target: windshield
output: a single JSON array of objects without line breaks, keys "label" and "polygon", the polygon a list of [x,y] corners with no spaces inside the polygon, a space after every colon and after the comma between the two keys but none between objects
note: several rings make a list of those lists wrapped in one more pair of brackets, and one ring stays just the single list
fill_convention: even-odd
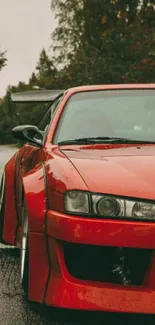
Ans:
[{"label": "windshield", "polygon": [[89,91],[78,93],[72,96],[67,103],[61,116],[54,138],[54,144],[81,138],[114,137],[146,141],[155,141],[155,90],[142,90],[120,90],[98,91]]}]

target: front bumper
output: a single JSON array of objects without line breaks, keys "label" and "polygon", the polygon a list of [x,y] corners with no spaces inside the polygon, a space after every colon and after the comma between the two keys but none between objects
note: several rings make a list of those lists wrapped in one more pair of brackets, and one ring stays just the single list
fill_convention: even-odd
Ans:
[{"label": "front bumper", "polygon": [[[117,312],[141,313],[154,314],[155,312],[155,227],[155,223],[136,222],[132,222],[116,220],[96,220],[72,216],[68,216],[54,211],[48,211],[47,216],[47,228],[49,252],[51,262],[51,271],[44,303],[48,305],[52,305],[57,307],[73,309],[95,310]],[[149,249],[153,250],[144,278],[141,284],[137,286],[127,286],[99,281],[95,281],[84,279],[80,279],[72,275],[67,268],[64,251],[64,247],[67,243],[71,243],[87,245],[98,246],[102,246],[125,247],[139,249]]]}]

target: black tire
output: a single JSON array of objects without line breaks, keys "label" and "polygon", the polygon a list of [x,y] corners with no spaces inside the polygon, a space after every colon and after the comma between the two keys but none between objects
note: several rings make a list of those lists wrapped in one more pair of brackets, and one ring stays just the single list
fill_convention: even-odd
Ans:
[{"label": "black tire", "polygon": [[[25,223],[25,220],[28,224],[28,220],[26,210],[26,206],[24,201],[23,209],[22,222],[22,228],[21,245],[21,280],[22,286],[24,293],[25,298],[28,299],[28,295],[29,279],[29,253],[28,236],[28,230],[26,234],[25,231],[24,227]],[[24,262],[22,257],[23,251],[23,237],[26,236],[26,244],[24,256]]]},{"label": "black tire", "polygon": [[4,214],[5,204],[5,186],[4,173],[1,180],[0,189],[0,243],[5,244],[7,243],[5,242],[4,242],[3,238],[3,234],[4,220],[4,216],[5,212]]}]

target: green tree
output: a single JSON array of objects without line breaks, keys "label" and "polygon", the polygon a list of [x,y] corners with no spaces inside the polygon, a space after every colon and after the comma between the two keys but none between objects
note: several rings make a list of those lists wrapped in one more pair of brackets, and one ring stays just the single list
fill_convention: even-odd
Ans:
[{"label": "green tree", "polygon": [[33,87],[34,86],[36,86],[38,80],[36,75],[35,72],[33,72],[29,80],[29,85]]},{"label": "green tree", "polygon": [[[5,131],[5,127],[3,119],[3,101],[4,100],[0,99],[0,143],[3,143],[4,133],[3,128]],[[0,72],[4,66],[5,66],[7,61],[6,56],[6,52],[0,52]]]},{"label": "green tree", "polygon": [[45,49],[43,49],[40,54],[40,56],[37,64],[36,67],[35,73],[32,74],[30,81],[30,83],[37,86],[41,88],[47,88],[45,89],[51,88],[55,88],[56,86],[56,78],[58,71],[55,65],[53,58],[50,58]]},{"label": "green tree", "polygon": [[0,70],[2,70],[2,69],[6,64],[7,59],[6,58],[6,52],[0,52]]},{"label": "green tree", "polygon": [[51,5],[52,10],[55,12],[55,17],[58,22],[58,26],[54,31],[52,35],[52,50],[53,48],[55,58],[57,58],[57,62],[60,66],[68,64],[75,53],[82,44],[84,21],[83,0],[52,0]]},{"label": "green tree", "polygon": [[51,59],[49,58],[48,54],[47,54],[45,49],[43,49],[40,54],[39,60],[36,67],[36,74],[38,78],[38,79],[43,78],[49,77],[54,71],[54,74],[56,70]]},{"label": "green tree", "polygon": [[[144,80],[148,82],[154,81],[154,75],[153,71],[154,63],[154,57],[155,13],[155,9],[153,5],[153,1],[146,0],[141,4],[141,0],[84,0],[76,1],[52,0],[52,8],[55,10],[58,21],[58,28],[54,31],[53,38],[55,44],[54,49],[58,51],[58,60],[61,64],[65,63],[66,67],[65,72],[70,85],[92,83],[115,83],[128,82]],[[147,63],[149,63],[149,72],[147,69]]]}]

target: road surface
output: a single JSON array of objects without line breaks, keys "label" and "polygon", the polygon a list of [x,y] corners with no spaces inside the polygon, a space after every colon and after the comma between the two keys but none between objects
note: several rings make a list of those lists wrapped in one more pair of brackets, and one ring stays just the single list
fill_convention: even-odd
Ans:
[{"label": "road surface", "polygon": [[[140,316],[112,314],[81,312],[61,312],[63,311],[56,312],[51,308],[39,306],[36,304],[30,304],[23,300],[19,272],[19,263],[20,257],[19,252],[17,249],[6,246],[0,245],[0,325],[98,325],[123,324],[127,325],[142,324],[154,324],[155,318],[151,316]],[[16,150],[16,148],[12,146],[0,146],[0,178],[4,166],[7,160],[13,155]]]}]

